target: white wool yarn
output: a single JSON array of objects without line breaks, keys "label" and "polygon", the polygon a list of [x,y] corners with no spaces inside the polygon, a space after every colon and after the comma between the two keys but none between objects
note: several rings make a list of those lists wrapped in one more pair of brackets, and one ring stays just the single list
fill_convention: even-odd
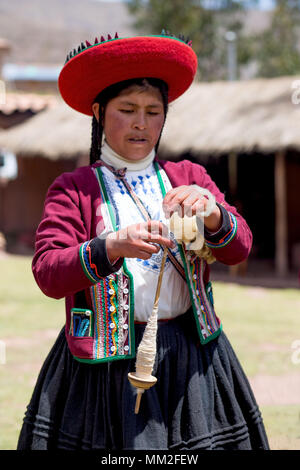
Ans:
[{"label": "white wool yarn", "polygon": [[203,218],[209,216],[216,206],[215,196],[207,189],[196,185],[191,186],[196,189],[202,197],[206,197],[208,201],[206,206],[206,210],[196,215],[190,217],[186,215],[182,217],[176,212],[174,212],[168,221],[169,230],[173,233],[176,240],[180,243],[184,243],[187,250],[192,251],[199,256],[205,259],[210,264],[215,261],[215,259],[210,250],[205,243],[204,237],[204,233],[199,230],[200,224],[197,224],[197,217]]}]

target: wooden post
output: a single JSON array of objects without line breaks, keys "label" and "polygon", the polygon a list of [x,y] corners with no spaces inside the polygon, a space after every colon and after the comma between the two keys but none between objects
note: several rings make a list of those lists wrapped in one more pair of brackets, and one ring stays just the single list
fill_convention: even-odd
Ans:
[{"label": "wooden post", "polygon": [[[235,152],[230,152],[228,155],[228,179],[230,195],[232,203],[236,204],[237,200],[238,180],[238,154]],[[241,272],[245,274],[247,267],[247,261],[234,265],[230,265],[229,270],[230,276],[237,277]]]},{"label": "wooden post", "polygon": [[287,208],[286,185],[285,153],[284,151],[278,151],[275,155],[274,177],[275,185],[275,262],[276,274],[279,276],[285,276],[288,272],[288,267],[287,224]]},{"label": "wooden post", "polygon": [[229,183],[230,194],[233,199],[237,198],[236,197],[237,193],[238,165],[238,156],[235,152],[231,152],[228,156],[228,163]]}]

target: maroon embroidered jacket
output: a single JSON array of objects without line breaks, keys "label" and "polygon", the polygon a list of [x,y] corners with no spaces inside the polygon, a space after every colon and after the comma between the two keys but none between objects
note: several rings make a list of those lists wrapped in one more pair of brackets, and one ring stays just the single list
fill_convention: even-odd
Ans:
[{"label": "maroon embroidered jacket", "polygon": [[[93,169],[100,165],[96,164],[79,168],[71,173],[64,173],[56,179],[49,189],[46,198],[43,215],[36,234],[35,252],[32,264],[33,273],[39,287],[47,296],[55,298],[66,298],[66,335],[71,352],[77,357],[91,359],[96,358],[92,351],[94,347],[93,333],[80,338],[81,342],[70,334],[71,320],[71,310],[78,306],[93,311],[93,304],[90,287],[119,271],[124,260],[120,259],[115,265],[111,265],[106,255],[105,242],[96,236],[105,229],[99,208],[103,201]],[[206,241],[216,259],[225,264],[231,265],[239,263],[248,257],[252,244],[252,234],[247,224],[234,207],[227,204],[223,195],[209,176],[203,166],[185,160],[178,163],[156,160],[167,175],[173,187],[195,184],[208,189],[215,196],[221,210],[223,219],[222,226],[216,234],[212,235],[205,232]],[[206,264],[200,281],[207,285],[209,281],[209,265]],[[127,345],[127,357],[132,357],[134,350]],[[81,261],[86,258],[85,269]]]}]

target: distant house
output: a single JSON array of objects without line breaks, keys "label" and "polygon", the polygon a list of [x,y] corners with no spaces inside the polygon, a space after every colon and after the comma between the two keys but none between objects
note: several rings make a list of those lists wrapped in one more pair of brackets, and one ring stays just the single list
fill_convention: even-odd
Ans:
[{"label": "distant house", "polygon": [[8,129],[22,123],[43,110],[51,108],[57,104],[57,99],[54,95],[46,94],[27,93],[19,92],[9,92],[5,91],[5,95],[0,103],[0,129]]},{"label": "distant house", "polygon": [[[21,123],[41,111],[54,105],[56,101],[55,95],[57,91],[57,83],[58,69],[51,67],[42,67],[42,70],[36,66],[20,66],[6,63],[7,57],[11,51],[11,44],[7,40],[0,38],[0,129],[7,129]],[[22,84],[19,89],[17,85],[20,81]],[[45,94],[46,90],[51,93]]]},{"label": "distant house", "polygon": [[[20,125],[0,133],[1,138],[0,153],[11,152],[17,156],[18,175],[16,179],[2,179],[0,170],[0,230],[6,237],[8,251],[19,252],[32,252],[36,229],[41,217],[45,196],[48,188],[55,178],[61,173],[74,170],[77,166],[88,162],[88,143],[90,118],[83,116],[79,116],[73,111],[63,104],[41,112]],[[70,131],[75,132],[71,137]]]},{"label": "distant house", "polygon": [[62,65],[57,66],[44,64],[28,64],[24,65],[9,63],[7,63],[3,66],[2,73],[3,78],[10,88],[19,91],[35,93],[37,92],[44,93],[58,93],[57,81]]},{"label": "distant house", "polygon": [[194,86],[171,107],[161,144],[161,152],[164,158],[173,160],[187,158],[204,164],[219,186],[225,193],[228,200],[238,206],[250,225],[254,235],[253,255],[260,258],[267,258],[274,261],[274,268],[278,274],[283,275],[291,269],[300,269],[300,214],[299,193],[300,171],[300,84],[298,76],[269,79],[258,79],[246,81],[202,83]]},{"label": "distant house", "polygon": [[[298,101],[297,77],[283,77],[275,79],[264,79],[234,82],[219,82],[195,84],[170,107],[169,114],[160,145],[160,157],[176,161],[186,158],[204,165],[229,202],[237,206],[248,222],[253,232],[254,242],[251,258],[270,260],[274,271],[281,276],[300,267],[300,211],[299,198],[300,164],[300,105]],[[8,184],[4,190],[4,222],[4,232],[7,237],[23,233],[25,229],[33,235],[41,215],[45,195],[48,187],[56,176],[64,171],[69,171],[80,165],[87,164],[90,144],[91,119],[72,110],[63,103],[54,108],[44,111],[16,128],[0,133],[0,147],[17,154],[19,169],[18,179]]]},{"label": "distant house", "polygon": [[[0,148],[0,232],[12,235],[7,237],[15,244],[20,237],[22,237],[26,245],[32,245],[32,228],[29,229],[31,222],[30,217],[25,220],[26,216],[26,211],[22,213],[22,205],[30,193],[30,189],[25,188],[26,194],[23,193],[23,161],[17,158],[14,152]],[[4,134],[9,129],[16,128],[46,109],[50,109],[57,104],[57,99],[52,95],[40,95],[31,93],[13,93],[5,91],[4,99],[0,103],[0,128]],[[18,213],[15,197],[25,200],[20,205],[20,213]],[[22,235],[15,225],[23,224]],[[37,203],[38,199],[32,201],[33,205]]]}]

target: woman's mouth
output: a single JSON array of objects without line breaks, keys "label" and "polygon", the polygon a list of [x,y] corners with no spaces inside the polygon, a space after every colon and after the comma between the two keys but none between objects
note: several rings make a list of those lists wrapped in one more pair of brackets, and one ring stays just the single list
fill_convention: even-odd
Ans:
[{"label": "woman's mouth", "polygon": [[128,138],[129,142],[136,144],[143,144],[147,142],[148,141],[144,138],[129,138],[129,140]]}]

